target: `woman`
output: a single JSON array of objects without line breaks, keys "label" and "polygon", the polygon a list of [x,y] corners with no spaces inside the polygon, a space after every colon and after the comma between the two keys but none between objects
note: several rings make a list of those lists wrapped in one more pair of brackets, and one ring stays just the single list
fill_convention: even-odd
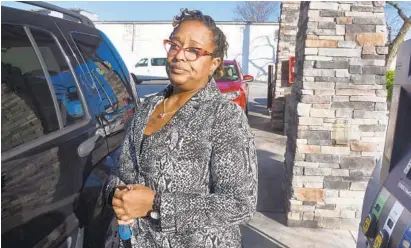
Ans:
[{"label": "woman", "polygon": [[171,84],[162,92],[145,100],[138,108],[124,142],[117,170],[107,189],[112,193],[112,205],[120,224],[130,225],[133,234],[131,240],[132,247],[144,248],[155,247],[175,247],[179,248],[204,247],[241,247],[241,237],[239,225],[249,220],[255,212],[257,199],[257,162],[254,141],[247,119],[242,109],[222,96],[212,76],[221,75],[223,71],[223,59],[228,47],[225,36],[215,23],[212,18],[197,11],[183,10],[173,23],[174,29],[168,40],[164,41],[167,52],[167,71]]}]

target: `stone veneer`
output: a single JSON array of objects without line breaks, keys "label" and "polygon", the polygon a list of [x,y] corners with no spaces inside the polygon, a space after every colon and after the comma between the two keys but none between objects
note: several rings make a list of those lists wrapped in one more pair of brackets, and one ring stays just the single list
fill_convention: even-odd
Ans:
[{"label": "stone veneer", "polygon": [[298,226],[345,229],[358,228],[363,198],[367,183],[378,158],[382,155],[386,126],[388,121],[385,82],[385,58],[388,51],[385,42],[384,2],[301,2],[296,47],[296,77],[286,109],[287,134],[287,145],[285,157],[286,174],[282,181],[286,197],[289,226]]},{"label": "stone veneer", "polygon": [[271,126],[273,130],[284,132],[284,122],[285,98],[290,94],[291,88],[288,84],[288,75],[289,71],[288,67],[289,63],[288,63],[290,56],[294,56],[295,54],[297,27],[298,22],[300,2],[287,2],[285,1],[281,3],[281,11],[279,27],[279,31],[277,47],[277,51],[274,81],[272,91],[273,91],[272,110],[271,115],[272,117]]}]

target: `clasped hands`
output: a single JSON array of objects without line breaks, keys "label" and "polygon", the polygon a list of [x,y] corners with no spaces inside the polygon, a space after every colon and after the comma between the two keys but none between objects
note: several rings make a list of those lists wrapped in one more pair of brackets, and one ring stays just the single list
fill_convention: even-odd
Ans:
[{"label": "clasped hands", "polygon": [[139,184],[134,184],[132,185],[120,185],[116,186],[116,187],[112,201],[112,205],[115,213],[117,217],[119,225],[125,225],[133,223],[135,219],[140,218],[147,216],[152,209],[155,195],[155,191],[143,185]]}]

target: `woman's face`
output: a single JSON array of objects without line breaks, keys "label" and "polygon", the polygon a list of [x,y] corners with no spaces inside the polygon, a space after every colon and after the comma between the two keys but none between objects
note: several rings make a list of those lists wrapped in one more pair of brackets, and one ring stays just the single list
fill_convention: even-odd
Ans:
[{"label": "woman's face", "polygon": [[[167,73],[172,84],[183,90],[195,90],[204,86],[208,81],[209,76],[211,76],[220,64],[222,59],[218,58],[214,58],[210,55],[200,56],[196,61],[188,61],[183,50],[182,49],[179,53],[173,56],[167,55]],[[171,41],[177,45],[184,48],[198,48],[203,49],[209,53],[213,53],[215,48],[212,40],[213,34],[202,22],[196,21],[186,21],[179,25],[177,29],[171,37]]]}]

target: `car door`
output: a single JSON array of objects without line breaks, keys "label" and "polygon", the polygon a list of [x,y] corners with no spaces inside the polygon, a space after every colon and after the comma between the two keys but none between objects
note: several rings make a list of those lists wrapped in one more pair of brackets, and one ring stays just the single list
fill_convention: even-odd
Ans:
[{"label": "car door", "polygon": [[72,31],[71,36],[85,61],[87,61],[88,68],[93,76],[94,81],[102,99],[102,103],[98,107],[98,115],[104,126],[108,145],[109,152],[113,151],[119,147],[123,141],[127,129],[132,119],[135,108],[135,102],[131,89],[129,73],[124,63],[111,42],[101,31],[98,35],[88,34]]},{"label": "car door", "polygon": [[85,86],[84,92],[88,102],[93,103],[90,107],[90,113],[103,127],[102,131],[109,147],[109,154],[86,174],[85,182],[80,195],[80,201],[78,205],[78,217],[85,223],[84,238],[84,247],[100,247],[112,241],[118,241],[118,237],[112,230],[117,228],[110,223],[114,214],[111,208],[107,208],[102,195],[105,190],[106,183],[111,171],[117,162],[119,153],[118,149],[123,140],[125,131],[132,118],[136,103],[138,99],[137,95],[133,92],[129,73],[125,64],[118,52],[105,34],[90,25],[83,25],[58,19],[53,19],[63,32],[68,43],[73,48],[72,52],[76,58],[75,74],[80,78],[80,84]]},{"label": "car door", "polygon": [[151,61],[151,74],[150,72],[151,77],[156,78],[168,78],[168,76],[166,72],[166,58],[152,58]]},{"label": "car door", "polygon": [[248,102],[249,87],[249,83],[244,81],[244,75],[242,69],[242,68],[238,62],[234,63],[236,64],[237,70],[239,72],[239,76],[241,80],[242,86],[241,86],[244,90],[247,96],[247,100]]},{"label": "car door", "polygon": [[149,61],[150,62],[148,58],[143,58],[139,60],[135,66],[133,73],[137,76],[139,80],[144,80],[150,77],[151,75],[151,69],[150,71],[151,65],[149,65]]},{"label": "car door", "polygon": [[7,247],[53,247],[71,243],[69,237],[79,226],[79,221],[74,212],[80,189],[83,185],[85,169],[108,154],[107,141],[100,136],[102,127],[90,113],[83,89],[74,73],[71,53],[64,38],[52,21],[51,17],[2,6],[2,105],[2,121],[1,125],[2,153],[2,192],[1,196],[2,220],[2,246]]}]

